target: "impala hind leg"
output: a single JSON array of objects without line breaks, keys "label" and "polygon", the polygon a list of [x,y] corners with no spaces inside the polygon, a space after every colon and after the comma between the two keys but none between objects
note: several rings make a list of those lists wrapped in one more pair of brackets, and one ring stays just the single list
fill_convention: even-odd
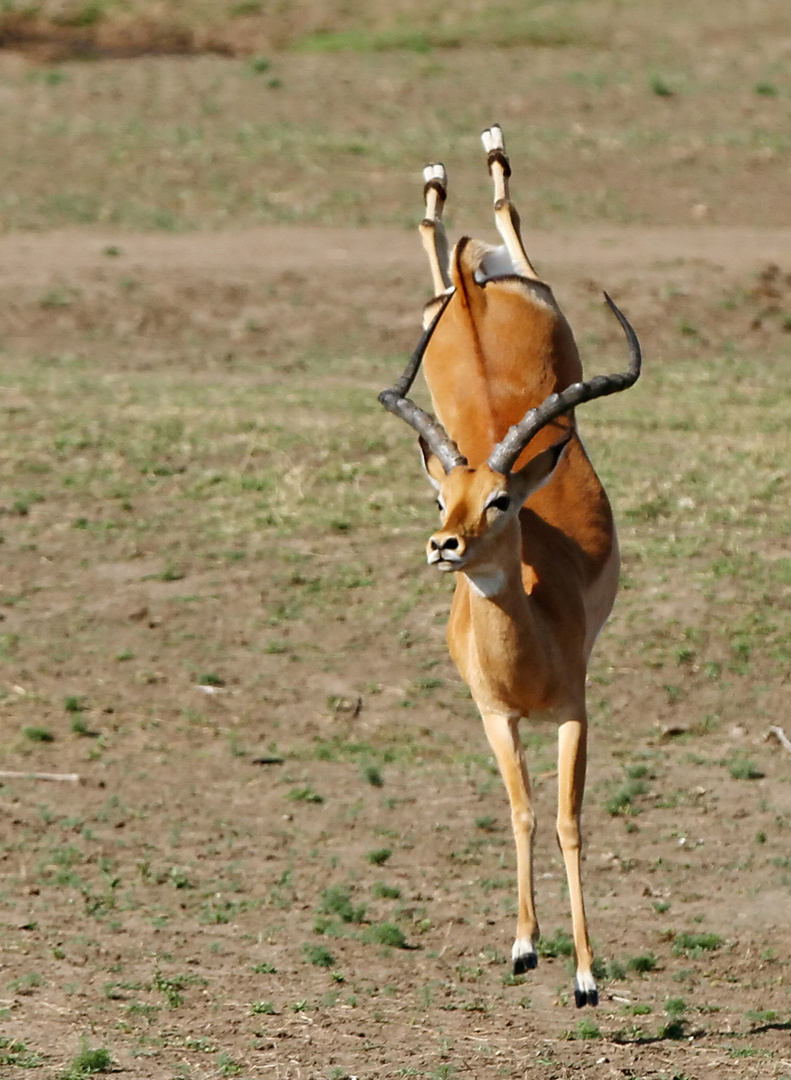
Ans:
[{"label": "impala hind leg", "polygon": [[518,900],[518,916],[516,936],[512,950],[513,974],[521,974],[536,967],[539,929],[535,912],[533,885],[533,844],[535,828],[535,817],[531,803],[530,783],[519,733],[517,716],[481,711],[487,737],[498,764],[509,798],[517,858]]},{"label": "impala hind leg", "polygon": [[419,227],[421,240],[429,261],[435,297],[443,294],[452,285],[449,269],[449,253],[447,237],[441,218],[447,196],[447,175],[443,164],[429,164],[423,169],[424,183],[425,215]]},{"label": "impala hind leg", "polygon": [[521,276],[537,281],[541,280],[532,266],[525,251],[520,231],[520,221],[518,213],[509,198],[508,182],[511,172],[509,160],[505,152],[503,133],[499,125],[494,125],[484,131],[481,136],[484,148],[487,152],[487,164],[494,183],[494,208],[496,225],[505,245],[515,273]]},{"label": "impala hind leg", "polygon": [[588,936],[581,881],[580,854],[581,843],[580,818],[585,780],[586,762],[587,723],[585,717],[581,720],[567,720],[559,725],[558,762],[558,804],[557,835],[565,863],[571,906],[573,934],[576,958],[575,1001],[577,1007],[598,1004],[598,992],[592,970],[593,956]]}]

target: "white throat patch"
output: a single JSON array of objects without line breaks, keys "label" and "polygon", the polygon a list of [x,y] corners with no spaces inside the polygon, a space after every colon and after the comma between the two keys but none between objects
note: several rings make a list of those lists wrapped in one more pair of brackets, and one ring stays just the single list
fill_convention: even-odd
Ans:
[{"label": "white throat patch", "polygon": [[495,569],[488,572],[476,572],[464,571],[474,593],[478,596],[485,598],[492,598],[501,592],[505,584],[505,573],[501,570]]}]

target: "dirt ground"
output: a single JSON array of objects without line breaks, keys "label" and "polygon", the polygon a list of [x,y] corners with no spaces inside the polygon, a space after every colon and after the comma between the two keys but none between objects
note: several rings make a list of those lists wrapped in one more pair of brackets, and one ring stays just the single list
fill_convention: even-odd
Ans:
[{"label": "dirt ground", "polygon": [[[778,725],[790,736],[791,522],[791,233],[779,178],[789,172],[788,148],[766,159],[773,179],[752,219],[747,191],[755,162],[733,177],[739,226],[690,212],[711,177],[705,150],[685,164],[684,218],[670,225],[672,198],[632,223],[567,216],[546,232],[524,225],[529,248],[575,327],[589,372],[616,368],[624,346],[599,301],[605,286],[632,318],[645,347],[645,376],[631,394],[589,408],[580,423],[613,500],[623,548],[623,590],[590,669],[592,741],[584,818],[586,899],[601,976],[599,1009],[575,1011],[568,954],[568,899],[554,833],[554,730],[524,725],[539,819],[536,863],[543,952],[537,971],[514,979],[507,964],[515,925],[515,864],[506,799],[473,707],[445,652],[444,625],[452,584],[430,575],[421,553],[436,516],[409,434],[375,402],[414,346],[429,281],[416,233],[399,228],[237,223],[218,232],[140,232],[104,225],[8,232],[0,238],[0,711],[0,769],[28,775],[0,778],[0,1076],[84,1077],[92,1068],[81,1052],[104,1049],[119,1075],[134,1078],[274,1077],[283,1080],[410,1077],[791,1078],[791,756],[767,732]],[[454,223],[491,238],[486,202],[454,207]],[[648,166],[638,158],[624,167],[623,192],[638,191]],[[419,218],[420,161],[401,166]],[[515,199],[527,202],[532,178],[515,165]],[[619,121],[641,112],[627,94]],[[561,182],[578,193],[586,181],[570,173]]]},{"label": "dirt ground", "polygon": [[[138,482],[110,463],[91,380],[102,381],[112,403],[109,424],[144,407],[132,376],[159,385],[149,357],[167,310],[193,324],[200,314],[207,356],[168,357],[168,378],[184,382],[199,411],[217,406],[232,429],[240,391],[265,401],[267,370],[219,371],[210,315],[219,281],[260,294],[310,262],[299,288],[315,291],[312,334],[380,278],[409,280],[417,260],[412,236],[275,229],[240,236],[124,237],[121,256],[108,257],[109,236],[9,236],[0,245],[9,351],[22,347],[42,369],[32,382],[5,386],[7,417],[39,449],[17,448],[44,494],[26,509],[5,506],[6,769],[79,773],[80,784],[8,779],[3,787],[5,1037],[25,1044],[49,1074],[87,1040],[107,1047],[128,1075],[473,1075],[708,1076],[781,1076],[789,1070],[788,885],[789,767],[780,750],[761,740],[770,722],[783,724],[787,690],[779,681],[765,715],[725,716],[706,733],[698,700],[680,707],[661,701],[634,644],[619,654],[623,614],[595,676],[608,685],[608,718],[594,718],[585,875],[597,948],[617,977],[604,979],[597,1038],[579,1038],[565,958],[546,958],[529,978],[509,979],[506,959],[513,931],[513,857],[504,798],[472,710],[443,652],[442,623],[448,592],[428,580],[413,605],[404,604],[404,582],[425,577],[419,547],[432,518],[415,469],[404,480],[421,520],[383,533],[373,522],[258,534],[254,484],[246,494],[249,522],[235,554],[215,551],[191,496],[177,489],[187,474],[216,467],[209,444],[169,470],[146,467]],[[689,292],[706,289],[786,251],[789,234],[703,229],[696,233],[594,230],[535,238],[554,280],[581,305],[590,276],[629,284],[630,296],[648,296],[670,264]],[[541,828],[538,847],[539,907],[548,938],[568,923],[562,867],[552,839],[552,732],[544,730],[531,744]],[[105,348],[101,294],[130,272],[147,292],[156,328],[142,333],[132,356]],[[603,807],[602,785],[639,761],[650,782],[639,816],[610,815]],[[57,454],[58,376],[62,366],[87,397],[71,417],[72,444]],[[328,888],[345,889],[360,916],[316,934]],[[229,455],[255,475],[274,466],[271,452],[252,449],[248,432]],[[64,276],[80,298],[42,319],[39,297]],[[720,763],[744,747],[762,778],[735,781]],[[369,570],[371,544],[392,549],[372,583],[336,580]],[[683,1038],[662,1037],[667,1000],[683,1002]],[[401,928],[405,949],[367,941],[382,923]],[[189,414],[168,381],[152,412]],[[680,933],[719,934],[717,949],[685,948]],[[123,501],[139,527],[105,527]],[[397,302],[389,310],[390,332],[411,341]],[[332,957],[329,970],[310,962],[310,948],[325,945]],[[91,482],[67,485],[63,470],[92,472]],[[654,957],[644,975],[628,968],[640,956]],[[51,743],[23,736],[32,727],[50,732]],[[322,412],[306,413],[315,438]],[[305,376],[285,372],[296,393]],[[115,322],[135,320],[118,304]],[[103,470],[120,490],[104,492]]]}]

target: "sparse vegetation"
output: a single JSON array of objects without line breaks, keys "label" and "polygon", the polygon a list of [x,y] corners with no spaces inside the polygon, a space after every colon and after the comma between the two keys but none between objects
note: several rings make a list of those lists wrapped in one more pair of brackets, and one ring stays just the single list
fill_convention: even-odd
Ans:
[{"label": "sparse vegetation", "polygon": [[352,904],[350,890],[340,885],[323,890],[319,907],[320,913],[336,917],[347,923],[361,923],[365,916],[366,908],[364,904],[356,907]]},{"label": "sparse vegetation", "polygon": [[369,943],[389,946],[397,948],[406,948],[407,944],[406,938],[403,932],[399,927],[392,923],[384,922],[385,923],[373,924],[366,929],[364,933],[364,940]]},{"label": "sparse vegetation", "polygon": [[335,956],[323,945],[311,943],[305,943],[303,946],[303,953],[307,961],[312,965],[325,968],[330,968],[336,965]]},{"label": "sparse vegetation", "polygon": [[715,933],[697,933],[684,931],[676,934],[673,943],[673,955],[683,955],[693,958],[701,956],[703,953],[719,949],[723,943],[722,937]]},{"label": "sparse vegetation", "polygon": [[[775,3],[756,13],[732,2],[653,14],[649,5],[622,5],[615,42],[611,9],[562,2],[537,13],[514,4],[352,8],[212,3],[149,4],[145,31],[138,2],[34,4],[53,31],[51,63],[8,34],[22,7],[12,0],[0,11],[2,112],[0,482],[0,706],[4,720],[0,829],[2,954],[0,1072],[58,1075],[75,1060],[75,1015],[109,1066],[176,1078],[280,1072],[446,1076],[560,1074],[630,1065],[646,1075],[690,1074],[713,1046],[723,1080],[771,1071],[788,1057],[788,932],[765,911],[791,889],[784,753],[763,735],[785,719],[791,640],[788,504],[791,342],[787,221],[788,77],[778,58],[788,14]],[[437,519],[409,436],[389,425],[376,400],[414,348],[429,283],[413,228],[421,217],[420,164],[442,155],[450,168],[449,234],[492,235],[489,183],[475,128],[502,117],[514,164],[513,193],[534,256],[568,311],[588,373],[613,370],[623,342],[591,286],[606,286],[634,321],[645,345],[645,377],[628,396],[579,409],[577,423],[612,499],[622,550],[622,592],[594,654],[588,693],[591,732],[583,852],[602,1009],[574,1014],[566,873],[554,844],[555,727],[523,723],[538,818],[535,891],[545,934],[537,971],[513,977],[509,960],[517,903],[510,824],[496,762],[441,641],[451,583],[424,568],[422,548]],[[120,18],[131,50],[168,17],[174,34],[141,58],[113,60]],[[64,38],[106,42],[88,64],[57,52]]]},{"label": "sparse vegetation", "polygon": [[552,937],[541,936],[538,943],[537,950],[539,955],[545,957],[569,957],[573,955],[574,951],[573,940],[568,932],[558,928]]},{"label": "sparse vegetation", "polygon": [[54,736],[50,729],[35,725],[31,725],[23,728],[23,735],[32,742],[37,742],[48,743],[54,741]]},{"label": "sparse vegetation", "polygon": [[368,852],[366,856],[368,862],[376,866],[382,866],[388,861],[392,854],[392,850],[389,848],[378,848]]},{"label": "sparse vegetation", "polygon": [[615,816],[620,814],[629,815],[636,813],[637,809],[634,804],[634,800],[648,791],[647,785],[641,780],[629,779],[611,795],[605,800],[604,808],[610,815]]},{"label": "sparse vegetation", "polygon": [[92,1048],[85,1042],[81,1049],[75,1056],[70,1064],[60,1075],[59,1080],[82,1080],[82,1078],[101,1073],[106,1073],[111,1071],[113,1064],[112,1056],[106,1048]]},{"label": "sparse vegetation", "polygon": [[745,780],[760,779],[765,775],[750,758],[737,757],[728,762],[728,770],[732,779]]}]

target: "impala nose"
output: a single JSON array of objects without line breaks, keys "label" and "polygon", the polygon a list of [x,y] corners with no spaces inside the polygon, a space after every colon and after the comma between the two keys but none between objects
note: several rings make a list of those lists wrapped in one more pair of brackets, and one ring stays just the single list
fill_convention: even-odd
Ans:
[{"label": "impala nose", "polygon": [[459,544],[457,537],[450,536],[445,538],[432,537],[429,542],[430,549],[442,552],[446,550],[452,551],[458,550]]},{"label": "impala nose", "polygon": [[455,534],[437,533],[430,538],[427,548],[427,557],[429,564],[435,565],[442,570],[450,570],[464,561],[465,544],[463,540]]}]

